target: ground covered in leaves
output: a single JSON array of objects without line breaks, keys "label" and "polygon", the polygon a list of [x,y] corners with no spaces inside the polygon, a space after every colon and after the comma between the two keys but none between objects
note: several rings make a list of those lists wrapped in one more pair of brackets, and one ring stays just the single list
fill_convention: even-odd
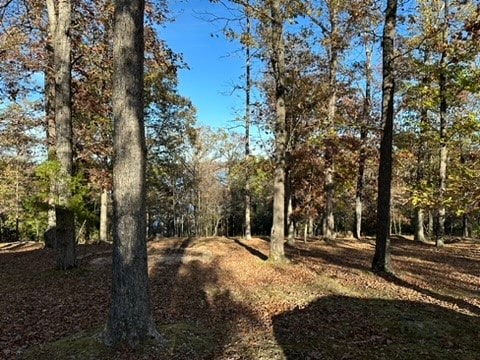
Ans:
[{"label": "ground covered in leaves", "polygon": [[123,348],[106,349],[98,339],[108,312],[111,270],[111,244],[80,245],[78,249],[79,268],[63,272],[53,270],[56,253],[37,244],[0,245],[0,359],[316,359],[479,359],[480,348],[480,241],[465,240],[437,249],[432,245],[415,243],[405,238],[392,238],[392,254],[395,276],[379,277],[369,271],[374,249],[372,240],[338,239],[333,245],[312,238],[307,244],[299,240],[295,246],[286,248],[290,263],[276,266],[266,261],[269,244],[265,239],[256,238],[250,241],[234,238],[160,239],[148,243],[152,305],[156,323],[165,340],[162,344],[148,343],[134,350]]}]

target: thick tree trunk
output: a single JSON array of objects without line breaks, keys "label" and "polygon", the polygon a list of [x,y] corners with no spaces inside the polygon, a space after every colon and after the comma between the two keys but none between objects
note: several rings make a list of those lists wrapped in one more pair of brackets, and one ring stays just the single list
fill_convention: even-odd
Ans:
[{"label": "thick tree trunk", "polygon": [[285,175],[286,161],[285,157],[287,136],[286,131],[285,86],[285,56],[283,32],[283,17],[281,13],[280,0],[271,0],[271,53],[270,57],[275,83],[275,108],[276,116],[274,129],[275,143],[275,155],[273,210],[273,222],[271,236],[269,256],[269,260],[273,262],[280,262],[285,260],[284,248],[285,236]]},{"label": "thick tree trunk", "polygon": [[143,61],[144,51],[143,30],[144,0],[115,0],[113,54],[114,60],[113,99],[114,135],[113,201],[113,238],[112,295],[110,309],[104,335],[105,344],[112,345],[123,342],[133,347],[147,338],[159,337],[152,319],[148,278],[146,238],[145,166],[146,156],[143,116]]},{"label": "thick tree trunk", "polygon": [[101,196],[100,213],[100,231],[99,229],[100,237],[100,241],[106,242],[108,239],[108,193],[106,189],[103,189]]},{"label": "thick tree trunk", "polygon": [[60,166],[60,172],[57,179],[58,202],[55,204],[56,228],[57,268],[63,270],[76,266],[76,247],[74,214],[69,205],[69,200],[71,196],[70,179],[73,173],[72,128],[71,85],[71,39],[70,34],[72,5],[70,0],[59,0],[56,9],[53,1],[47,1],[50,25],[50,29],[54,31],[53,40],[53,53],[55,84],[55,106],[56,158]]},{"label": "thick tree trunk", "polygon": [[385,23],[383,33],[383,73],[382,96],[382,121],[384,126],[380,150],[380,159],[378,179],[377,222],[375,254],[372,263],[372,271],[380,273],[391,273],[389,228],[390,222],[391,187],[392,171],[392,146],[393,136],[394,102],[395,85],[394,70],[394,46],[395,30],[397,7],[397,0],[388,0],[385,15]]}]

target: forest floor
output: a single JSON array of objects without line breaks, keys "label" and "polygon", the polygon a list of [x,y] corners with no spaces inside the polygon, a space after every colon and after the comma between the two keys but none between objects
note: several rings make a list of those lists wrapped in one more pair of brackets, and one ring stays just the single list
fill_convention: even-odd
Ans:
[{"label": "forest floor", "polygon": [[157,327],[166,340],[161,344],[150,342],[134,350],[124,348],[106,348],[98,339],[108,313],[111,272],[111,244],[83,245],[78,246],[79,268],[69,271],[54,271],[55,252],[33,243],[5,245],[0,250],[0,359],[316,359],[480,359],[480,241],[464,240],[437,249],[432,245],[416,243],[403,237],[392,237],[391,247],[395,276],[379,277],[369,271],[374,250],[373,240],[338,239],[331,245],[315,238],[286,248],[290,263],[276,266],[267,261],[269,242],[259,238],[248,241],[236,238],[162,239],[148,242],[152,308]]}]

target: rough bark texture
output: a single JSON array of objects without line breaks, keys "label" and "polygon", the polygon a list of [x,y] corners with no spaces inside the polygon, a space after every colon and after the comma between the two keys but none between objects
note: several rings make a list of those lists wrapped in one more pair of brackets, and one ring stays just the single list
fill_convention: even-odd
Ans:
[{"label": "rough bark texture", "polygon": [[273,208],[273,222],[271,236],[269,256],[269,260],[274,262],[283,261],[285,257],[284,251],[285,231],[285,173],[286,161],[285,157],[287,136],[286,131],[285,86],[284,80],[285,76],[285,54],[283,32],[283,18],[279,0],[271,0],[271,53],[270,58],[275,84],[275,107],[276,115],[274,131],[275,141],[275,154],[274,185]]},{"label": "rough bark texture", "polygon": [[54,29],[53,49],[54,55],[55,97],[55,106],[56,158],[60,166],[60,173],[57,179],[58,202],[55,204],[56,228],[57,268],[63,270],[76,266],[76,253],[74,212],[69,208],[69,200],[71,196],[70,178],[73,174],[72,127],[71,84],[71,39],[70,34],[72,5],[70,0],[58,0],[56,10],[52,1],[48,1],[49,11],[49,19],[51,23],[51,29]]},{"label": "rough bark texture", "polygon": [[375,252],[372,264],[372,269],[374,272],[385,273],[391,272],[390,253],[389,245],[390,241],[389,236],[391,193],[392,163],[392,148],[394,109],[394,94],[395,90],[394,67],[394,46],[395,30],[397,7],[397,0],[388,0],[385,15],[385,23],[383,33],[383,73],[382,96],[382,121],[384,126],[380,150],[380,159],[378,179],[377,222],[376,241]]},{"label": "rough bark texture", "polygon": [[[45,103],[46,125],[46,134],[47,152],[48,160],[54,160],[56,156],[55,147],[56,140],[55,121],[55,79],[53,70],[54,68],[54,58],[52,41],[52,37],[55,26],[52,22],[53,18],[49,23],[50,35],[48,38],[48,44],[46,48],[47,54],[47,64],[45,70]],[[55,205],[55,185],[53,181],[50,182],[50,190],[48,198],[47,227],[46,232],[55,228],[56,224]]]},{"label": "rough bark texture", "polygon": [[114,59],[113,100],[114,132],[113,205],[113,240],[112,295],[110,309],[104,335],[105,344],[111,345],[126,343],[133,347],[145,339],[158,336],[152,317],[149,292],[147,261],[146,236],[145,171],[145,139],[143,117],[143,60],[144,52],[143,29],[144,0],[115,0],[113,53]]}]

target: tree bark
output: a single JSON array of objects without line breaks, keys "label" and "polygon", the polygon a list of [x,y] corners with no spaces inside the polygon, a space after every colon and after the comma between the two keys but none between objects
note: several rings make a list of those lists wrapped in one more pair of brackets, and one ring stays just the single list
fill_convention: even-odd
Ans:
[{"label": "tree bark", "polygon": [[390,242],[389,234],[391,193],[392,167],[392,154],[393,132],[395,80],[394,69],[394,45],[397,5],[397,0],[388,0],[385,15],[385,23],[383,33],[383,72],[382,95],[382,122],[384,127],[383,132],[380,149],[380,160],[378,178],[377,221],[375,254],[372,263],[372,271],[379,273],[388,273],[392,272],[389,246]]},{"label": "tree bark", "polygon": [[[45,70],[45,104],[46,126],[46,138],[47,156],[48,160],[52,161],[56,159],[55,144],[56,140],[55,121],[55,83],[54,70],[53,37],[55,30],[55,18],[49,20],[49,31],[48,42],[46,48],[47,58],[47,62]],[[46,231],[48,231],[55,228],[56,224],[55,207],[55,187],[54,180],[50,178],[50,190],[48,196],[47,228]],[[51,234],[55,234],[52,230]]]},{"label": "tree bark", "polygon": [[271,0],[271,53],[270,58],[275,84],[275,112],[276,116],[274,130],[275,141],[274,164],[275,162],[274,177],[273,214],[273,222],[271,236],[269,256],[269,260],[273,262],[280,262],[285,260],[284,248],[285,234],[285,196],[286,140],[287,142],[286,129],[285,88],[285,56],[283,32],[283,18],[279,0]]},{"label": "tree bark", "polygon": [[57,268],[63,270],[76,266],[76,247],[74,214],[70,206],[69,201],[71,196],[70,179],[73,174],[72,126],[71,79],[71,38],[70,34],[72,5],[70,0],[59,0],[55,6],[54,0],[47,1],[50,26],[50,30],[54,31],[53,36],[53,55],[55,83],[55,128],[56,138],[55,151],[60,170],[57,180],[58,201],[55,205],[56,229],[55,240],[57,251]]},{"label": "tree bark", "polygon": [[101,196],[100,213],[100,231],[99,229],[100,237],[100,241],[106,242],[108,239],[108,194],[106,189],[103,189]]},{"label": "tree bark", "polygon": [[148,278],[146,236],[146,206],[145,173],[146,155],[143,110],[143,68],[144,46],[143,33],[144,0],[115,0],[113,52],[114,60],[113,96],[114,136],[113,201],[113,241],[112,292],[110,309],[104,333],[104,340],[107,345],[115,345],[119,343],[126,343],[130,346],[134,347],[147,338],[160,338],[153,321],[151,310]]}]

